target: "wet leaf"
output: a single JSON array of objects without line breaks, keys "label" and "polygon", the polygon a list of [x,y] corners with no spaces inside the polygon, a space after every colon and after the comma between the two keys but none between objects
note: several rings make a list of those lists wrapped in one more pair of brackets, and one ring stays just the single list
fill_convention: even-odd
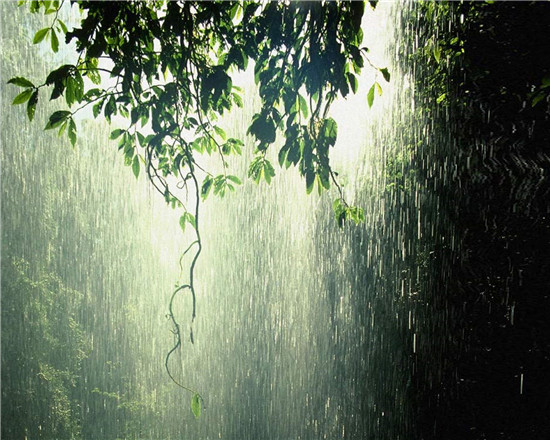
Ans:
[{"label": "wet leaf", "polygon": [[242,183],[240,179],[237,177],[233,175],[228,175],[227,178],[228,179],[235,183],[240,185]]},{"label": "wet leaf", "polygon": [[59,49],[59,41],[55,31],[52,28],[51,35],[51,47],[54,53],[57,53]]},{"label": "wet leaf", "polygon": [[135,177],[138,178],[140,172],[140,168],[139,159],[138,155],[136,154],[133,159],[132,164],[132,170]]},{"label": "wet leaf", "polygon": [[45,130],[52,129],[57,127],[71,115],[71,111],[56,111],[51,115],[47,124],[46,125]]},{"label": "wet leaf", "polygon": [[116,129],[112,131],[110,135],[110,139],[114,140],[121,136],[125,131],[126,130],[120,129]]},{"label": "wet leaf", "polygon": [[34,91],[34,92],[31,96],[28,102],[27,107],[27,114],[30,121],[32,121],[33,120],[38,100],[38,89]]},{"label": "wet leaf", "polygon": [[372,107],[374,99],[375,85],[373,84],[369,90],[369,91],[367,95],[367,102],[369,107]]},{"label": "wet leaf", "polygon": [[382,73],[382,74],[385,80],[388,82],[390,81],[390,74],[387,68],[382,68],[378,70]]},{"label": "wet leaf", "polygon": [[191,409],[194,415],[197,419],[200,417],[201,413],[201,401],[200,397],[198,393],[195,393],[192,398],[191,401]]},{"label": "wet leaf", "polygon": [[68,127],[68,136],[73,147],[76,143],[77,136],[76,133],[76,126],[74,121],[71,117],[69,120]]},{"label": "wet leaf", "polygon": [[13,77],[15,78],[11,78],[8,82],[8,84],[13,84],[22,87],[34,87],[34,84],[25,78],[21,77]]},{"label": "wet leaf", "polygon": [[206,176],[203,182],[201,189],[201,196],[204,201],[207,198],[210,191],[212,187],[213,181],[210,176]]},{"label": "wet leaf", "polygon": [[33,89],[27,89],[15,97],[11,105],[15,105],[22,104],[28,101],[32,95],[33,91]]},{"label": "wet leaf", "polygon": [[36,33],[33,39],[33,44],[37,44],[44,40],[50,30],[50,28],[45,28],[36,32]]}]

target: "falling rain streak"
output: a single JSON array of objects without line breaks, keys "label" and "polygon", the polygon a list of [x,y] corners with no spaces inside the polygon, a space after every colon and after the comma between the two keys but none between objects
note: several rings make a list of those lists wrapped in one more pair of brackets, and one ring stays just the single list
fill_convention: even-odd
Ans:
[{"label": "falling rain streak", "polygon": [[[173,340],[166,314],[171,290],[181,275],[180,254],[190,242],[178,226],[179,214],[163,204],[141,175],[137,182],[109,139],[109,126],[83,118],[77,148],[26,120],[20,108],[7,108],[14,91],[5,85],[7,79],[26,71],[40,79],[69,54],[52,55],[30,44],[29,36],[43,24],[10,1],[0,5],[2,25],[2,438],[169,439],[439,439],[526,438],[550,432],[535,410],[538,386],[547,391],[549,359],[540,354],[549,344],[538,334],[548,327],[537,320],[531,337],[528,313],[537,297],[521,297],[526,288],[538,294],[546,285],[548,263],[532,263],[548,254],[543,248],[523,259],[523,248],[508,252],[504,246],[519,247],[512,223],[528,220],[548,239],[548,211],[534,198],[548,190],[548,156],[506,155],[495,138],[461,139],[464,134],[438,96],[418,86],[442,67],[417,64],[427,59],[413,56],[436,41],[438,32],[447,36],[466,20],[463,15],[435,16],[427,23],[422,6],[383,2],[366,14],[363,25],[373,64],[387,66],[392,76],[370,109],[365,98],[375,75],[366,69],[356,96],[334,103],[331,116],[338,122],[338,142],[332,155],[347,197],[365,210],[365,223],[338,228],[331,210],[331,197],[305,194],[305,184],[295,169],[278,169],[271,186],[245,181],[246,165],[241,159],[229,163],[244,182],[240,190],[222,199],[209,199],[202,207],[203,252],[196,268],[197,313],[193,345],[186,339],[171,361],[176,378],[201,392],[205,405],[198,421],[189,410],[190,396],[173,387],[163,371],[163,359]],[[248,94],[244,112],[232,114],[223,124],[229,136],[243,136],[257,102]],[[186,335],[191,298],[180,297],[173,306]],[[491,409],[499,399],[503,415],[511,416],[513,406],[525,418],[521,429]],[[486,187],[505,183],[510,193],[501,203]],[[251,93],[254,81],[245,74],[238,80]],[[38,109],[36,119],[42,121],[55,109]],[[519,350],[525,358],[512,353],[510,363],[500,363],[508,351]],[[549,309],[546,295],[540,308]],[[530,235],[521,246],[530,246]]]}]

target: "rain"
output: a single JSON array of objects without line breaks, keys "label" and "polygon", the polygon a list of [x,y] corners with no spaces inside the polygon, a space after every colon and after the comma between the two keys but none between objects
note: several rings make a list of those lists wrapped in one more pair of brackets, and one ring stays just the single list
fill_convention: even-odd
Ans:
[{"label": "rain", "polygon": [[[202,251],[195,267],[196,319],[191,320],[192,299],[188,292],[174,297],[173,311],[181,330],[181,344],[168,359],[173,378],[201,396],[199,418],[193,408],[193,395],[172,383],[164,363],[177,338],[168,308],[174,287],[183,283],[193,256],[181,254],[194,240],[191,228],[181,231],[179,210],[170,208],[142,173],[136,179],[110,134],[116,126],[85,112],[78,120],[78,141],[74,147],[54,130],[42,130],[49,114],[59,109],[54,101],[38,107],[31,123],[22,107],[10,106],[16,94],[7,79],[22,75],[39,80],[74,54],[74,45],[55,53],[32,43],[32,35],[51,20],[11,1],[1,3],[1,175],[2,439],[231,439],[513,440],[550,438],[550,195],[550,98],[543,84],[550,84],[548,4],[488,4],[473,13],[464,4],[433,9],[424,2],[380,2],[374,10],[366,6],[362,24],[370,62],[392,73],[388,82],[379,71],[364,67],[356,94],[335,101],[329,114],[338,124],[338,139],[330,155],[346,198],[364,210],[365,222],[337,222],[332,207],[337,190],[306,194],[306,184],[296,168],[276,167],[271,184],[246,178],[254,139],[245,133],[259,104],[251,68],[234,79],[244,91],[244,107],[225,115],[221,123],[228,135],[246,140],[242,155],[229,158],[229,166],[244,183],[221,199],[211,196],[201,204]],[[67,21],[76,20],[74,8],[61,10]],[[369,106],[368,92],[375,82],[381,84]],[[516,46],[506,34],[523,33]],[[205,156],[203,166],[213,166],[214,159]],[[507,30],[494,25],[504,19]]]}]

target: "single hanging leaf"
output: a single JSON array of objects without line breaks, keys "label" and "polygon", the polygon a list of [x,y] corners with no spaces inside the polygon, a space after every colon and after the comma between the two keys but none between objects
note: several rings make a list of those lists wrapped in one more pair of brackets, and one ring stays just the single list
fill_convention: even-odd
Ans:
[{"label": "single hanging leaf", "polygon": [[195,216],[189,212],[185,214],[186,220],[187,222],[191,224],[194,229],[196,229],[196,223]]},{"label": "single hanging leaf", "polygon": [[372,107],[374,99],[375,85],[373,84],[369,90],[369,91],[367,95],[367,100],[369,108]]},{"label": "single hanging leaf", "polygon": [[28,102],[27,107],[27,114],[30,121],[32,121],[33,120],[38,100],[38,89],[34,91],[34,92],[31,96]]},{"label": "single hanging leaf", "polygon": [[29,88],[24,91],[15,97],[12,103],[12,105],[22,104],[23,103],[27,102],[30,98],[34,90]]},{"label": "single hanging leaf", "polygon": [[298,94],[298,99],[299,109],[304,119],[307,119],[308,115],[308,108],[307,103],[304,97],[303,96]]},{"label": "single hanging leaf", "polygon": [[534,107],[541,101],[546,98],[546,96],[545,94],[541,92],[532,99],[532,107]]},{"label": "single hanging leaf", "polygon": [[76,126],[74,121],[71,117],[69,120],[68,127],[68,136],[73,147],[75,146],[77,137],[76,130]]},{"label": "single hanging leaf", "polygon": [[226,139],[226,134],[224,130],[220,127],[219,126],[215,126],[213,127],[216,133],[225,141]]},{"label": "single hanging leaf", "polygon": [[59,41],[55,31],[52,28],[51,37],[51,47],[54,53],[57,53],[59,49]]},{"label": "single hanging leaf", "polygon": [[308,171],[305,176],[306,182],[306,193],[309,195],[312,191],[314,184],[316,175],[315,174],[313,171]]},{"label": "single hanging leaf", "polygon": [[64,33],[66,34],[68,31],[68,30],[65,24],[62,20],[58,19],[57,21],[63,32]]},{"label": "single hanging leaf", "polygon": [[65,131],[67,127],[67,121],[66,121],[61,124],[61,125],[58,132],[58,136],[61,137]]},{"label": "single hanging leaf", "polygon": [[199,418],[201,414],[201,402],[200,397],[198,393],[195,393],[192,398],[191,401],[191,409],[195,417],[195,418]]},{"label": "single hanging leaf", "polygon": [[348,81],[353,92],[354,93],[356,93],[358,88],[358,82],[354,74],[350,72],[347,73]]},{"label": "single hanging leaf", "polygon": [[185,214],[180,217],[179,222],[180,227],[183,233],[185,233],[186,221],[186,216]]},{"label": "single hanging leaf", "polygon": [[387,68],[382,68],[378,70],[382,73],[382,74],[385,80],[388,82],[390,81],[390,74]]},{"label": "single hanging leaf", "polygon": [[203,182],[201,189],[201,197],[203,201],[207,198],[212,186],[213,182],[213,180],[208,176],[206,176]]},{"label": "single hanging leaf", "polygon": [[271,178],[275,176],[275,172],[273,167],[270,162],[266,159],[265,159],[263,164],[264,178],[267,184],[271,184]]},{"label": "single hanging leaf", "polygon": [[139,159],[138,155],[136,154],[133,159],[132,164],[132,171],[136,178],[138,178],[140,172],[140,168]]},{"label": "single hanging leaf", "polygon": [[110,139],[114,140],[121,136],[121,135],[125,133],[126,130],[120,129],[116,129],[112,131],[110,135]]},{"label": "single hanging leaf", "polygon": [[237,177],[233,175],[228,175],[227,178],[236,184],[240,185],[242,183],[240,179]]},{"label": "single hanging leaf", "polygon": [[8,82],[8,84],[13,84],[22,87],[34,87],[34,84],[25,78],[21,77],[13,77],[15,78],[11,78]]},{"label": "single hanging leaf", "polygon": [[50,30],[50,28],[45,28],[36,32],[36,33],[33,40],[33,44],[37,44],[44,40]]}]

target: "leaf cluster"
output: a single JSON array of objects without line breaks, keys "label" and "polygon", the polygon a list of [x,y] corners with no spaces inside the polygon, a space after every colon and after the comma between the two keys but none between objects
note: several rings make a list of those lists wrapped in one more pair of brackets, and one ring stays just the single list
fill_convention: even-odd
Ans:
[{"label": "leaf cluster", "polygon": [[[285,140],[277,156],[282,167],[297,166],[306,183],[308,194],[316,181],[320,192],[338,182],[329,162],[329,148],[335,144],[337,132],[336,122],[327,116],[330,105],[337,96],[346,96],[357,91],[359,74],[364,66],[368,49],[362,45],[361,21],[365,6],[364,2],[271,2],[264,4],[253,2],[77,2],[83,17],[78,27],[70,29],[57,17],[63,2],[32,0],[29,11],[55,15],[52,25],[37,32],[32,41],[36,44],[48,40],[54,53],[59,47],[59,34],[64,35],[64,41],[76,43],[78,58],[73,64],[62,65],[50,73],[43,84],[36,86],[21,76],[9,81],[26,89],[13,100],[15,104],[27,103],[27,114],[32,121],[42,86],[51,88],[50,101],[63,97],[69,109],[52,114],[45,128],[58,128],[61,135],[66,131],[73,145],[76,141],[76,126],[72,116],[82,108],[91,105],[94,117],[102,116],[109,121],[116,115],[125,119],[128,126],[119,146],[137,178],[143,165],[161,193],[165,193],[166,177],[170,175],[180,179],[197,171],[195,156],[203,153],[219,155],[225,178],[216,180],[206,171],[201,188],[203,199],[212,185],[215,194],[222,196],[241,181],[228,179],[226,156],[243,152],[244,140],[229,138],[215,122],[227,111],[243,105],[242,90],[233,85],[232,74],[247,67],[252,60],[262,107],[253,117],[247,132],[255,139],[256,156],[250,164],[248,176],[258,183],[262,179],[269,183],[276,174],[265,154],[281,133]],[[381,93],[381,86],[376,82],[366,98],[372,106],[375,88]],[[385,79],[389,80],[388,69],[379,69]],[[102,87],[108,80],[114,86]]]}]

